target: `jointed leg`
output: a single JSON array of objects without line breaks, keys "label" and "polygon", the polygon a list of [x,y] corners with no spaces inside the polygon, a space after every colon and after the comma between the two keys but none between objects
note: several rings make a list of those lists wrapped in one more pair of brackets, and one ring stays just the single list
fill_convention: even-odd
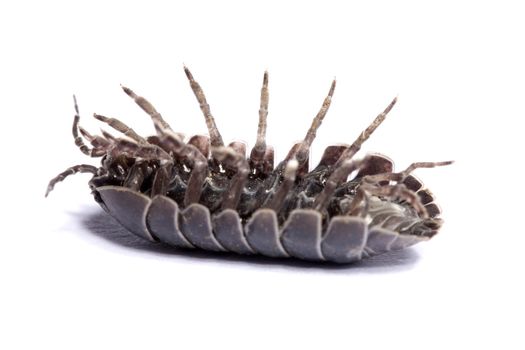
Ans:
[{"label": "jointed leg", "polygon": [[58,175],[49,182],[45,196],[47,197],[49,193],[53,190],[55,185],[59,182],[63,181],[67,177],[74,174],[79,173],[90,173],[96,176],[97,172],[97,167],[90,165],[83,164],[79,165],[75,165],[67,169],[63,172]]},{"label": "jointed leg", "polygon": [[148,144],[138,144],[132,141],[124,139],[116,139],[114,146],[110,151],[115,153],[114,156],[117,156],[122,153],[125,153],[131,157],[137,157],[149,160],[157,159],[163,161],[170,161],[172,160],[169,154],[160,147],[156,145]]},{"label": "jointed leg", "polygon": [[288,194],[290,190],[294,184],[298,167],[298,161],[293,159],[288,161],[286,165],[284,170],[283,181],[278,188],[274,194],[269,200],[263,207],[271,209],[278,213],[282,207],[284,200]]},{"label": "jointed leg", "polygon": [[394,198],[398,198],[404,200],[408,203],[424,218],[428,218],[428,213],[426,209],[421,202],[417,194],[414,192],[406,188],[406,186],[402,184],[398,184],[396,185],[389,185],[381,187],[366,187],[363,189],[369,193],[369,194],[377,196],[384,196]]},{"label": "jointed leg", "polygon": [[[360,187],[356,190],[356,194],[346,211],[346,215],[355,216],[364,216],[368,213],[369,205],[369,196],[367,192],[362,188]],[[361,202],[363,204],[361,207]]]},{"label": "jointed leg", "polygon": [[177,157],[186,160],[192,168],[191,174],[188,183],[184,199],[184,205],[187,206],[193,203],[197,203],[199,200],[202,192],[202,188],[207,176],[208,170],[208,163],[206,157],[194,146],[190,144],[185,144],[177,135],[170,131],[162,128],[162,126],[157,122],[155,122],[155,126],[160,136],[159,140],[162,145],[162,148]]},{"label": "jointed leg", "polygon": [[229,187],[224,194],[222,202],[222,209],[236,209],[240,199],[240,197],[250,171],[248,163],[244,156],[230,147],[220,147],[218,148],[212,148],[213,157],[218,161],[227,167],[236,169],[236,173],[230,181]]},{"label": "jointed leg", "polygon": [[96,148],[107,149],[111,144],[111,142],[107,139],[103,137],[96,135],[92,135],[86,130],[80,126],[79,125],[79,130],[83,137],[87,139],[92,145],[92,146]]},{"label": "jointed leg", "polygon": [[352,160],[348,160],[341,164],[329,177],[326,181],[323,191],[319,194],[315,200],[313,208],[319,211],[323,211],[328,205],[338,185],[345,181],[352,172],[358,169],[369,161],[369,157],[365,157],[364,159],[356,161]]},{"label": "jointed leg", "polygon": [[103,137],[111,143],[115,143],[118,142],[117,138],[108,132],[102,129],[101,128],[101,132],[103,136]]},{"label": "jointed leg", "polygon": [[207,161],[197,160],[193,164],[193,168],[190,176],[185,194],[184,201],[184,205],[187,206],[193,203],[198,203],[200,199],[202,193],[202,189],[207,176],[208,168]]},{"label": "jointed leg", "polygon": [[[429,217],[428,213],[426,209],[421,202],[417,194],[409,189],[408,190],[404,184],[388,185],[379,187],[370,185],[363,184],[360,187],[361,190],[365,192],[369,195],[380,196],[392,198],[398,198],[404,200],[408,203],[418,212],[421,217],[425,219]],[[364,195],[356,195],[353,200],[350,206],[350,211],[355,211],[358,206],[360,205],[360,201],[364,200]]]},{"label": "jointed leg", "polygon": [[106,153],[94,145],[92,149],[86,146],[82,138],[78,133],[80,128],[81,134],[84,129],[79,126],[79,122],[80,118],[78,105],[75,94],[74,96],[73,94],[75,113],[72,129],[72,133],[74,138],[75,145],[79,148],[81,152],[91,157],[99,157]]},{"label": "jointed leg", "polygon": [[385,119],[388,114],[396,103],[397,101],[397,97],[392,100],[392,101],[386,108],[383,112],[378,115],[374,120],[358,137],[353,143],[353,144],[346,149],[340,157],[335,166],[335,169],[342,164],[345,160],[350,159],[359,151],[362,145],[370,136]]},{"label": "jointed leg", "polygon": [[163,149],[179,158],[186,158],[191,161],[192,160],[198,160],[204,161],[208,160],[198,148],[191,144],[187,144],[175,133],[163,128],[159,123],[155,122],[155,127],[159,135],[159,142]]},{"label": "jointed leg", "polygon": [[107,124],[116,130],[122,133],[140,144],[148,144],[147,140],[140,136],[135,131],[125,124],[119,120],[114,118],[110,118],[94,113],[94,118],[103,122]]},{"label": "jointed leg", "polygon": [[105,138],[97,135],[92,135],[83,128],[79,126],[79,130],[83,137],[89,141],[93,147],[90,151],[90,155],[93,157],[98,157],[102,156],[107,153],[112,143]]},{"label": "jointed leg", "polygon": [[251,152],[250,156],[250,160],[252,163],[252,167],[256,168],[260,168],[261,163],[263,162],[264,156],[266,152],[266,133],[267,125],[268,105],[269,101],[268,80],[268,72],[266,71],[263,78],[263,85],[261,89],[260,103],[259,116],[259,120],[257,132],[257,138],[256,143]]},{"label": "jointed leg", "polygon": [[383,181],[395,181],[399,183],[403,181],[410,173],[416,169],[421,168],[430,168],[449,165],[453,163],[453,161],[444,161],[442,162],[417,162],[413,163],[403,171],[398,173],[385,173],[373,175],[368,175],[363,177],[363,182],[371,184],[377,184]]},{"label": "jointed leg", "polygon": [[[385,173],[373,175],[368,175],[363,177],[361,186],[357,190],[356,195],[351,203],[348,211],[349,215],[356,215],[360,213],[366,214],[367,210],[366,202],[364,209],[360,209],[360,204],[364,201],[368,202],[367,197],[369,195],[382,196],[402,199],[412,206],[424,218],[428,218],[428,213],[417,193],[409,189],[402,182],[413,170],[420,168],[430,168],[452,164],[454,161],[446,161],[442,162],[420,162],[412,163],[408,168],[401,172],[397,173]],[[380,185],[384,181],[394,181],[398,184],[392,185]]]},{"label": "jointed leg", "polygon": [[210,136],[211,146],[214,147],[219,147],[224,146],[224,143],[215,122],[214,118],[211,113],[209,104],[207,102],[204,94],[200,86],[194,79],[191,73],[187,67],[184,67],[185,73],[190,83],[190,85],[197,99],[205,119]]},{"label": "jointed leg", "polygon": [[117,130],[132,138],[132,140],[117,138],[104,130],[101,130],[103,137],[96,136],[92,136],[86,133],[85,137],[91,137],[94,142],[109,144],[106,148],[105,151],[111,150],[113,152],[121,152],[147,159],[155,159],[171,161],[170,155],[159,146],[148,142],[147,140],[138,135],[131,129],[121,122],[112,118],[108,118],[95,114],[95,118],[104,121]]},{"label": "jointed leg", "polygon": [[170,126],[163,118],[160,113],[156,111],[156,110],[153,106],[148,100],[141,96],[136,95],[132,90],[124,86],[121,86],[124,92],[133,99],[136,103],[140,107],[150,116],[153,122],[157,122],[161,124],[163,128],[171,131],[172,130]]},{"label": "jointed leg", "polygon": [[316,136],[316,133],[321,124],[329,109],[335,88],[336,84],[336,80],[333,80],[328,94],[324,101],[322,106],[318,113],[314,119],[301,145],[297,150],[295,155],[300,165],[308,159],[310,147],[312,143]]},{"label": "jointed leg", "polygon": [[[153,169],[145,162],[138,162],[132,166],[128,175],[122,187],[126,187],[136,191],[139,191],[145,179],[151,176]],[[170,170],[173,165],[171,162],[167,162],[158,168],[155,174],[150,195],[152,198],[158,194],[165,195],[168,191],[170,176]]]},{"label": "jointed leg", "polygon": [[273,148],[266,146],[266,136],[267,122],[269,98],[268,81],[268,73],[266,70],[263,77],[263,84],[261,90],[259,114],[259,119],[256,143],[252,149],[249,157],[250,169],[255,174],[261,174],[264,176],[268,175],[273,169]]},{"label": "jointed leg", "polygon": [[170,176],[173,164],[168,162],[166,165],[160,167],[157,171],[154,178],[152,187],[151,192],[151,196],[152,198],[158,195],[165,195],[168,191],[170,180]]},{"label": "jointed leg", "polygon": [[130,170],[122,186],[135,191],[140,192],[140,187],[141,189],[142,184],[149,174],[148,175],[148,170],[147,166],[149,166],[144,162],[137,162],[131,166]]}]

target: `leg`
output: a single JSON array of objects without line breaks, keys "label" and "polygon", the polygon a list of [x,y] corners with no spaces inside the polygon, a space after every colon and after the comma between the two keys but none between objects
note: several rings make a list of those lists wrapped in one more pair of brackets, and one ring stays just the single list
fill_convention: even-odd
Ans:
[{"label": "leg", "polygon": [[283,181],[275,192],[273,196],[262,207],[272,209],[276,212],[279,212],[283,205],[284,201],[295,181],[296,176],[296,172],[298,168],[298,161],[294,159],[287,162],[284,171],[284,177]]},{"label": "leg", "polygon": [[128,126],[119,120],[114,118],[110,118],[94,113],[94,118],[103,122],[107,124],[116,130],[122,133],[130,138],[140,144],[147,144],[147,141]]},{"label": "leg", "polygon": [[257,132],[257,138],[256,143],[251,152],[250,157],[251,167],[252,169],[261,170],[265,155],[267,147],[266,146],[266,133],[267,125],[268,105],[269,101],[268,82],[268,72],[266,71],[263,78],[263,85],[261,89],[260,103],[259,116],[259,120]]},{"label": "leg", "polygon": [[92,145],[93,147],[98,148],[107,149],[111,144],[109,140],[103,137],[96,135],[92,135],[86,130],[80,126],[79,125],[79,130],[83,137],[87,139]]},{"label": "leg", "polygon": [[197,203],[200,198],[205,180],[208,173],[208,163],[206,157],[194,146],[189,144],[185,144],[177,135],[170,131],[162,128],[162,127],[159,123],[155,122],[156,128],[160,136],[159,141],[164,149],[168,150],[168,153],[172,154],[176,157],[187,161],[192,169],[188,183],[184,199],[184,205],[187,206],[193,203]]},{"label": "leg", "polygon": [[158,134],[159,132],[159,143],[161,146],[161,148],[167,150],[168,154],[172,154],[179,158],[183,158],[187,159],[191,162],[195,160],[206,162],[208,160],[199,149],[193,145],[184,143],[180,137],[176,134],[168,130],[164,129],[158,124],[155,124]]},{"label": "leg", "polygon": [[172,130],[170,126],[163,118],[160,113],[158,113],[151,103],[143,97],[137,95],[130,89],[124,86],[121,86],[124,92],[134,100],[136,104],[140,107],[150,116],[153,121],[161,124],[163,128],[168,130]]},{"label": "leg", "polygon": [[105,155],[111,145],[110,141],[109,141],[103,137],[96,135],[94,136],[90,134],[86,130],[79,126],[79,130],[83,137],[89,141],[93,147],[90,151],[91,157],[100,157]]},{"label": "leg", "polygon": [[346,149],[340,157],[335,166],[335,169],[342,164],[345,160],[350,159],[359,151],[362,145],[370,136],[385,119],[388,114],[396,103],[398,98],[396,96],[383,112],[378,115],[374,120],[359,136],[353,143],[353,144]]},{"label": "leg", "polygon": [[345,181],[348,177],[353,171],[357,170],[369,161],[368,156],[363,159],[358,161],[348,160],[341,164],[328,178],[325,185],[323,191],[319,194],[315,200],[313,208],[318,211],[322,211],[326,209],[338,185]]},{"label": "leg", "polygon": [[212,148],[212,154],[217,161],[229,168],[233,168],[237,171],[230,181],[229,187],[223,195],[221,209],[236,209],[240,199],[240,197],[250,171],[248,163],[244,156],[230,147],[222,147],[218,148]]},{"label": "leg", "polygon": [[85,145],[83,139],[79,136],[78,132],[80,128],[82,135],[84,130],[79,126],[79,122],[80,118],[78,105],[75,94],[74,96],[73,94],[75,113],[72,129],[72,133],[74,138],[75,145],[79,148],[81,152],[91,157],[98,157],[102,156],[105,152],[103,152],[94,145],[94,148],[92,149]]},{"label": "leg", "polygon": [[453,163],[453,161],[444,161],[442,162],[420,162],[412,163],[408,168],[401,172],[397,173],[385,173],[373,175],[368,175],[363,177],[363,182],[374,185],[380,182],[385,181],[389,181],[402,182],[410,173],[416,169],[421,168],[430,168],[449,165]]},{"label": "leg", "polygon": [[152,170],[149,165],[145,162],[137,162],[131,166],[130,170],[122,186],[135,191],[140,192],[140,189],[145,179],[151,174]]},{"label": "leg", "polygon": [[309,155],[310,147],[312,143],[316,136],[316,133],[321,124],[329,109],[335,88],[336,84],[335,79],[332,83],[328,94],[324,101],[322,106],[318,113],[314,119],[300,147],[296,150],[295,155],[300,165],[305,162]]},{"label": "leg", "polygon": [[154,178],[152,187],[151,192],[151,199],[157,195],[165,195],[168,191],[170,179],[170,176],[173,165],[172,163],[169,163],[160,167],[157,171]]},{"label": "leg", "polygon": [[[407,189],[405,185],[401,184],[392,185],[388,185],[380,187],[364,184],[359,187],[368,195],[381,196],[391,198],[398,198],[404,200],[408,203],[418,212],[421,217],[425,219],[429,217],[428,213],[426,209],[421,202],[417,194],[411,190]],[[349,207],[353,210],[359,206],[359,202],[363,200],[362,196],[356,196]]]},{"label": "leg", "polygon": [[71,167],[67,169],[63,172],[58,175],[49,182],[45,196],[47,197],[49,193],[53,190],[55,185],[59,182],[63,181],[67,177],[74,174],[79,173],[90,173],[96,176],[98,168],[91,165],[82,164],[80,165],[76,165]]},{"label": "leg", "polygon": [[115,143],[117,142],[117,138],[108,132],[102,129],[101,128],[101,132],[103,136],[103,137],[111,143]]},{"label": "leg", "polygon": [[148,160],[164,160],[169,162],[173,161],[172,160],[171,156],[159,146],[148,144],[138,144],[132,141],[124,139],[116,139],[114,146],[110,151],[114,157],[118,156],[119,154],[124,153],[132,157],[139,157]]},{"label": "leg", "polygon": [[208,170],[208,166],[207,161],[197,160],[193,162],[193,167],[188,183],[184,199],[184,205],[187,206],[193,203],[198,203],[200,199],[202,193],[202,189],[207,175]]},{"label": "leg", "polygon": [[[356,194],[350,205],[346,211],[346,215],[355,216],[359,216],[363,217],[367,215],[369,206],[369,196],[367,192],[360,187],[356,190]],[[363,202],[363,206],[359,205]]]},{"label": "leg", "polygon": [[118,120],[111,118],[107,118],[103,116],[95,114],[95,118],[107,123],[109,125],[131,138],[132,140],[117,138],[104,130],[101,130],[103,137],[93,136],[84,131],[86,137],[91,137],[94,142],[105,144],[106,146],[105,152],[109,151],[118,153],[119,152],[127,153],[131,155],[137,156],[148,159],[161,159],[171,161],[170,155],[161,147],[155,144],[152,144],[137,134],[130,128]]},{"label": "leg", "polygon": [[204,94],[200,86],[194,79],[191,73],[187,67],[184,67],[185,73],[190,83],[190,85],[197,99],[206,122],[210,136],[211,144],[212,147],[219,147],[224,146],[224,143],[215,122],[214,118],[211,113],[209,104],[207,102]]}]

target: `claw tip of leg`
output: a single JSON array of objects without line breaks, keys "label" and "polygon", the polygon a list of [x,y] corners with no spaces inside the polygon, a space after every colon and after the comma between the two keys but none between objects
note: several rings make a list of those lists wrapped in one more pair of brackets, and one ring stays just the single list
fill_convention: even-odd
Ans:
[{"label": "claw tip of leg", "polygon": [[334,76],[334,78],[330,88],[328,96],[332,97],[335,90],[336,84],[336,80]]},{"label": "claw tip of leg", "polygon": [[190,71],[186,65],[182,66],[184,67],[184,70],[186,75],[189,80],[193,80],[193,77]]}]

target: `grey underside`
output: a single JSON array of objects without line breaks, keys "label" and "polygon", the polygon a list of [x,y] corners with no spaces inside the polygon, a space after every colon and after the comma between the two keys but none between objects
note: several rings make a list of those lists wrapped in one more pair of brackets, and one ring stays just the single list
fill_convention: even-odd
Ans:
[{"label": "grey underside", "polygon": [[208,208],[200,204],[193,204],[181,210],[176,202],[168,197],[159,195],[152,199],[138,192],[120,186],[103,186],[96,189],[104,204],[105,210],[131,232],[147,240],[157,240],[180,248],[198,248],[214,251],[227,251],[243,254],[260,254],[271,257],[293,257],[306,260],[342,263],[350,263],[366,257],[404,248],[429,238],[408,233],[411,227],[420,223],[421,219],[407,215],[405,206],[373,199],[370,204],[370,210],[374,215],[374,219],[351,216],[333,216],[326,225],[322,225],[322,218],[320,213],[311,209],[297,209],[292,211],[283,225],[279,226],[275,211],[268,209],[258,209],[244,224],[235,210],[227,210],[211,215]]}]

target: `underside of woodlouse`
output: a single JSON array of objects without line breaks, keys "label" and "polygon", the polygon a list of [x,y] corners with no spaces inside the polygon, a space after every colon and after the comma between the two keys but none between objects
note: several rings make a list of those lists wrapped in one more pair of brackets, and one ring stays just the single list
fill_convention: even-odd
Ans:
[{"label": "underside of woodlouse", "polygon": [[[73,132],[75,143],[85,155],[102,158],[100,167],[82,164],[68,168],[49,182],[46,197],[56,184],[74,173],[89,173],[93,175],[89,184],[96,201],[112,216],[131,232],[143,238],[185,248],[198,248],[214,251],[227,251],[243,254],[260,254],[272,257],[293,257],[308,260],[347,263],[392,250],[402,249],[435,236],[442,224],[439,208],[432,194],[411,172],[417,168],[427,168],[451,164],[451,161],[414,163],[402,172],[394,172],[392,160],[382,154],[370,154],[360,159],[354,159],[362,145],[383,121],[397,101],[393,100],[350,145],[336,145],[327,147],[319,164],[309,171],[310,147],[329,108],[336,84],[334,80],[322,105],[303,141],[294,145],[284,160],[274,166],[274,151],[265,141],[268,110],[268,72],[264,74],[260,103],[257,141],[247,157],[244,143],[234,142],[225,146],[202,90],[188,69],[183,67],[202,111],[209,131],[209,136],[197,135],[185,140],[183,135],[174,131],[152,104],[126,87],[121,88],[152,118],[157,134],[144,138],[119,120],[95,114],[96,118],[126,136],[118,138],[103,130],[101,135],[92,135],[79,125],[80,116],[76,99]],[[93,146],[87,147],[85,139]]]}]

